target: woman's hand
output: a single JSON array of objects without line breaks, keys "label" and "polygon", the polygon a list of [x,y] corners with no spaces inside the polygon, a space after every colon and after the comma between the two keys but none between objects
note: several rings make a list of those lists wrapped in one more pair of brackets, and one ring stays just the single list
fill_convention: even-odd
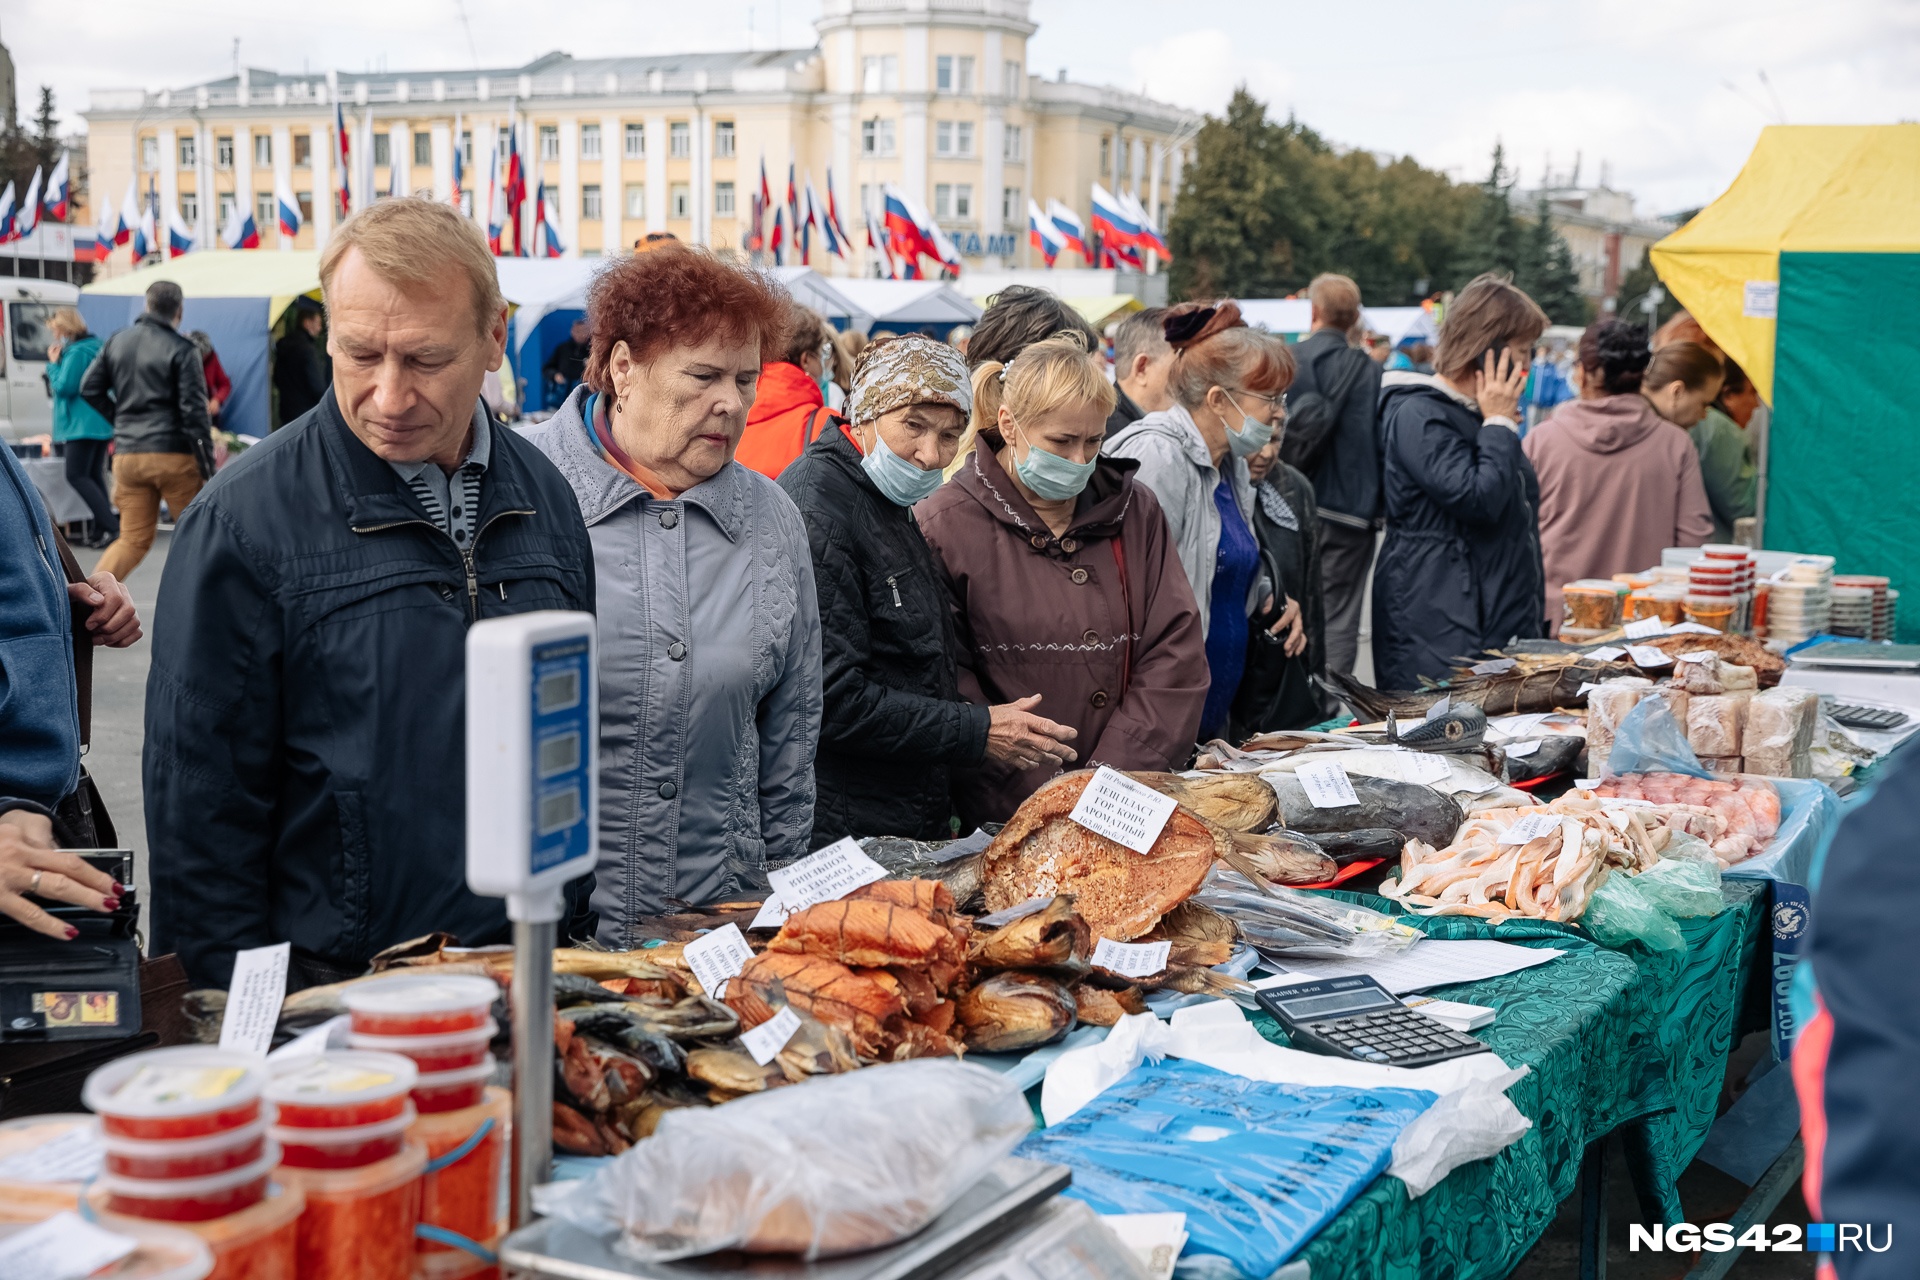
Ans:
[{"label": "woman's hand", "polygon": [[126,648],[141,638],[142,630],[134,605],[126,588],[111,572],[94,573],[85,583],[68,584],[68,593],[74,601],[93,608],[86,623],[94,644]]},{"label": "woman's hand", "polygon": [[57,939],[70,940],[78,935],[78,928],[63,923],[26,898],[29,894],[105,912],[117,909],[123,888],[108,875],[92,867],[76,854],[54,851],[50,819],[20,809],[0,814],[0,912],[38,932]]},{"label": "woman's hand", "polygon": [[65,346],[63,342],[56,340],[49,343],[47,350],[47,359],[49,363],[57,362]]},{"label": "woman's hand", "polygon": [[[1297,656],[1306,649],[1302,610],[1298,602],[1293,597],[1287,597],[1285,607],[1277,621],[1268,629],[1270,634],[1279,635],[1286,632],[1283,648],[1284,654],[1289,658]],[[1271,597],[1266,607],[1271,608]]]},{"label": "woman's hand", "polygon": [[1487,352],[1483,369],[1476,370],[1473,396],[1483,417],[1505,417],[1516,422],[1522,395],[1530,369],[1530,363],[1513,361],[1510,349],[1499,350],[1497,365],[1494,351]]},{"label": "woman's hand", "polygon": [[1033,714],[1031,709],[1041,702],[1041,694],[990,707],[990,722],[986,748],[986,759],[1025,770],[1050,761],[1062,766],[1077,760],[1077,754],[1065,744],[1077,738],[1077,730]]}]

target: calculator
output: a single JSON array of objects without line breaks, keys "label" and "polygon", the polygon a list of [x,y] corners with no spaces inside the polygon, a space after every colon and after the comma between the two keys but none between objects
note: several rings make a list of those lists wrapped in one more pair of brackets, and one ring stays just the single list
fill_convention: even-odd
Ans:
[{"label": "calculator", "polygon": [[1828,714],[1842,726],[1886,731],[1898,728],[1906,723],[1908,717],[1903,713],[1894,710],[1849,704],[1837,704],[1832,706]]},{"label": "calculator", "polygon": [[1256,1001],[1281,1022],[1296,1048],[1381,1065],[1416,1068],[1489,1050],[1487,1045],[1406,1006],[1370,976],[1354,975],[1259,990]]}]

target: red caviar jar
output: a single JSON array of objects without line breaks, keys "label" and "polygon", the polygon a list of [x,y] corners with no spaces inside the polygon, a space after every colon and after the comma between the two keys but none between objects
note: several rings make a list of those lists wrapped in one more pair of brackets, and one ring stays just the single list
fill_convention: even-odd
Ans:
[{"label": "red caviar jar", "polygon": [[326,1050],[321,1053],[272,1064],[272,1077],[266,1088],[266,1096],[276,1107],[278,1126],[289,1128],[351,1128],[399,1118],[406,1108],[408,1091],[414,1087],[418,1073],[412,1061],[398,1055],[351,1050]]},{"label": "red caviar jar", "polygon": [[427,1036],[474,1030],[486,1024],[492,1004],[500,997],[500,987],[489,978],[463,975],[400,975],[349,987],[341,997],[350,1014],[352,1030],[357,1033],[392,1036]]}]

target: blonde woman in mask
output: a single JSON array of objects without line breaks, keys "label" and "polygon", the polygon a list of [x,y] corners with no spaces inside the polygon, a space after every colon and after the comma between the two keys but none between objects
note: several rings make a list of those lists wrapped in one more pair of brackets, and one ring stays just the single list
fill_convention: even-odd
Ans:
[{"label": "blonde woman in mask", "polygon": [[1254,617],[1280,641],[1288,658],[1306,648],[1299,603],[1276,593],[1253,530],[1254,500],[1247,461],[1275,438],[1284,418],[1283,397],[1296,372],[1292,356],[1280,341],[1247,327],[1234,302],[1216,304],[1187,304],[1168,311],[1162,326],[1173,355],[1166,379],[1173,405],[1130,424],[1104,446],[1108,456],[1139,460],[1138,478],[1159,498],[1199,611],[1211,681],[1199,730],[1202,740],[1224,735],[1244,672]]},{"label": "blonde woman in mask", "polygon": [[[994,707],[1038,696],[1040,713],[1073,730],[1077,765],[1147,770],[1182,768],[1191,756],[1207,686],[1200,615],[1155,495],[1135,479],[1136,462],[1100,456],[1115,391],[1076,335],[1027,345],[1006,366],[988,360],[973,374],[975,445],[955,477],[914,508],[922,531],[936,554],[955,615],[959,693],[973,703]],[[1025,798],[1061,768],[1059,760],[988,761],[956,778],[955,799],[963,822],[1005,821]]]}]

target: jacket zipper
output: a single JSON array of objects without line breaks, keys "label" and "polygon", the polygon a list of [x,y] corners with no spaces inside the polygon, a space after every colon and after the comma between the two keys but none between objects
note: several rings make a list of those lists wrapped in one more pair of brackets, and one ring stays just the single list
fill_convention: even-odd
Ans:
[{"label": "jacket zipper", "polygon": [[[455,544],[463,564],[469,608],[469,623],[479,621],[477,571],[472,548],[460,548]],[[363,534],[412,525],[425,525],[453,543],[452,538],[436,524],[428,520],[411,519],[370,526],[350,526],[354,532]],[[538,513],[532,509],[517,509],[496,512],[476,530],[472,547],[476,548],[484,532],[500,519],[507,516],[530,516]],[[506,600],[503,582],[500,586],[501,599]]]},{"label": "jacket zipper", "polygon": [[886,580],[892,592],[894,606],[897,608],[903,608],[903,603],[897,586],[896,577],[890,574]]}]

